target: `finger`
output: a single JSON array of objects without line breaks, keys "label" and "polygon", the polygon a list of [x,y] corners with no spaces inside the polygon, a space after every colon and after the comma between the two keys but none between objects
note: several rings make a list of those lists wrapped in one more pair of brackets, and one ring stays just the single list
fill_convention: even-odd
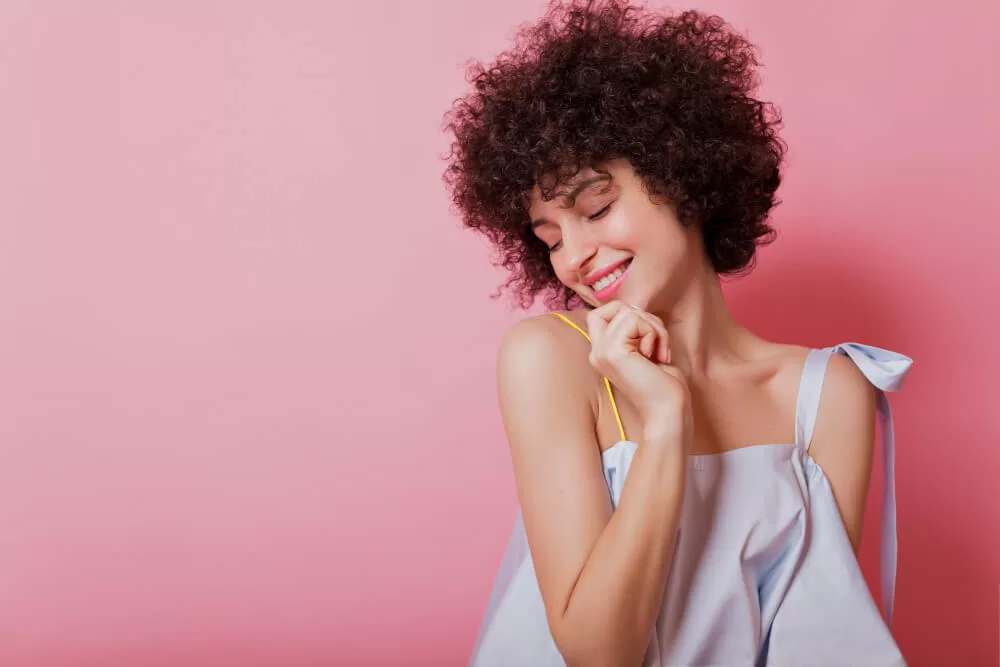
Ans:
[{"label": "finger", "polygon": [[[636,313],[653,328],[656,333],[656,362],[670,364],[670,358],[669,333],[666,328],[661,319],[655,315],[638,309]],[[649,357],[652,358],[650,353]]]},{"label": "finger", "polygon": [[655,326],[655,318],[632,306],[630,310],[634,316],[638,317],[638,330],[640,335],[639,348],[641,354],[651,360],[656,361],[659,355],[659,350],[662,346],[660,342],[660,332]]},{"label": "finger", "polygon": [[624,303],[615,299],[597,308],[593,309],[588,312],[588,324],[592,321],[596,323],[602,322],[606,325],[624,308],[626,307]]},{"label": "finger", "polygon": [[653,336],[655,341],[656,332],[650,323],[642,318],[632,309],[622,308],[615,316],[608,325],[604,333],[604,347],[609,348],[619,345],[639,350],[643,339],[648,336]]},{"label": "finger", "polygon": [[640,338],[639,350],[642,355],[652,360],[657,351],[657,336],[655,331],[651,330]]},{"label": "finger", "polygon": [[619,301],[612,301],[586,313],[588,334],[591,338],[592,344],[598,344],[602,339],[609,324],[614,318],[623,308],[623,304]]}]

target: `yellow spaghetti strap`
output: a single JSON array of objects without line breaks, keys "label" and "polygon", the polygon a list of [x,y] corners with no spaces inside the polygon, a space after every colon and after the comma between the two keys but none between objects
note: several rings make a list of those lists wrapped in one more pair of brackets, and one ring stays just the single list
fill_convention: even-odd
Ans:
[{"label": "yellow spaghetti strap", "polygon": [[[611,384],[607,377],[602,377],[604,383],[609,396],[612,408],[619,430],[621,440],[627,440],[625,432],[618,408],[615,399]],[[573,321],[562,313],[556,312],[551,313],[564,321],[590,341],[588,333]]]},{"label": "yellow spaghetti strap", "polygon": [[559,312],[551,312],[551,314],[556,316],[564,321],[568,324],[575,329],[589,341],[590,341],[590,337],[586,331],[578,325],[571,319]]}]

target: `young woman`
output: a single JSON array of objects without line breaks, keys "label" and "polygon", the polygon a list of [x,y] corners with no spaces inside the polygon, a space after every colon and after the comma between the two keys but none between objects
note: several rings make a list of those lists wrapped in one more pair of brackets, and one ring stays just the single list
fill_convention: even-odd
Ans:
[{"label": "young woman", "polygon": [[[507,286],[528,305],[539,295],[563,309],[519,321],[506,335],[498,359],[498,390],[521,508],[472,656],[473,665],[902,665],[902,657],[888,629],[895,565],[891,421],[883,391],[897,389],[911,363],[908,357],[854,342],[816,350],[764,340],[734,320],[724,300],[719,278],[751,267],[756,248],[774,235],[767,218],[774,204],[783,152],[775,109],[755,99],[755,49],[717,18],[696,13],[660,14],[614,2],[553,5],[543,20],[522,30],[513,49],[472,72],[473,92],[456,103],[447,120],[455,139],[445,179],[467,226],[489,237],[510,274]],[[872,600],[856,560],[875,445],[877,415],[883,419],[887,500],[883,520],[883,620]]]}]

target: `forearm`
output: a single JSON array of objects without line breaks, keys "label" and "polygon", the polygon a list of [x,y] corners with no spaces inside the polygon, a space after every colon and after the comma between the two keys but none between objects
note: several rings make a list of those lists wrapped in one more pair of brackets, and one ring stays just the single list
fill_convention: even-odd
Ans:
[{"label": "forearm", "polygon": [[591,552],[554,630],[561,651],[570,665],[626,665],[632,667],[641,664],[661,604],[671,563],[684,494],[686,457],[681,447],[654,440],[646,440],[639,446],[626,480],[619,505]]}]

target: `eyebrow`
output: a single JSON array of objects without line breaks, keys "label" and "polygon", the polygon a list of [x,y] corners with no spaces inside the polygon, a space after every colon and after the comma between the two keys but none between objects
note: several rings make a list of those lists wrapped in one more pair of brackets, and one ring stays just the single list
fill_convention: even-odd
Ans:
[{"label": "eyebrow", "polygon": [[[588,188],[600,182],[610,181],[611,177],[606,174],[601,174],[584,179],[577,183],[568,193],[562,194],[557,194],[556,197],[566,197],[570,202],[571,207],[579,194]],[[548,224],[548,221],[542,218],[531,221],[531,229],[533,230],[543,225]]]}]

